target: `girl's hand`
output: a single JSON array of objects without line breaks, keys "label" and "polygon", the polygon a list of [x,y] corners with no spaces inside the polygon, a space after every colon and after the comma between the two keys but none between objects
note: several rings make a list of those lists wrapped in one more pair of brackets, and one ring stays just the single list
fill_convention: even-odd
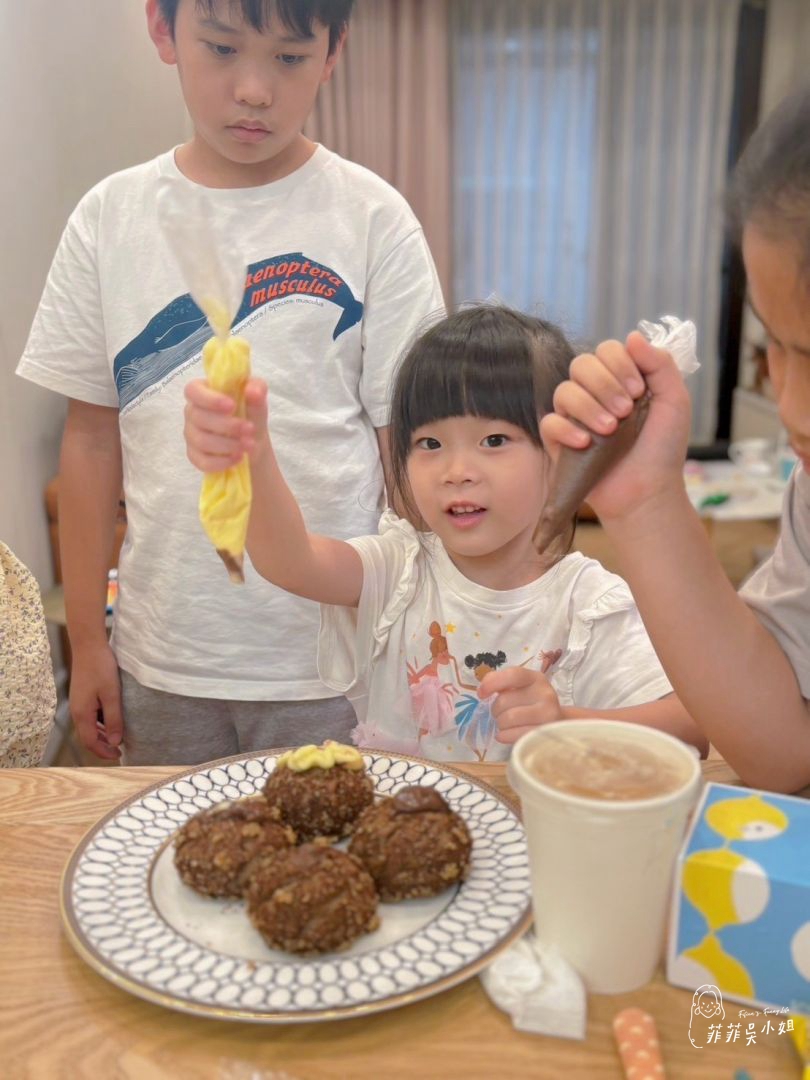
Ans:
[{"label": "girl's hand", "polygon": [[245,386],[246,417],[242,418],[235,416],[235,402],[227,395],[212,390],[204,379],[193,380],[184,387],[186,399],[184,433],[188,457],[192,464],[204,473],[221,471],[238,464],[246,453],[254,459],[262,445],[269,442],[267,427],[267,385],[262,379],[251,378]]},{"label": "girl's hand", "polygon": [[562,445],[582,449],[590,444],[590,436],[571,421],[575,420],[597,434],[609,435],[615,430],[618,420],[629,414],[635,400],[649,390],[651,397],[649,413],[636,445],[600,482],[588,495],[588,502],[602,519],[621,516],[668,487],[683,484],[682,472],[690,426],[690,399],[682,377],[669,353],[653,346],[637,331],[628,336],[625,346],[617,341],[605,341],[591,354],[582,354],[572,361],[569,380],[559,385],[554,396],[555,412],[542,418],[541,433],[545,447],[555,462]]},{"label": "girl's hand", "polygon": [[498,727],[497,742],[513,744],[520,736],[539,725],[563,719],[559,700],[547,677],[540,672],[521,667],[510,667],[490,672],[482,679],[479,688],[479,698],[486,699],[496,692],[498,696],[492,707],[492,714]]}]

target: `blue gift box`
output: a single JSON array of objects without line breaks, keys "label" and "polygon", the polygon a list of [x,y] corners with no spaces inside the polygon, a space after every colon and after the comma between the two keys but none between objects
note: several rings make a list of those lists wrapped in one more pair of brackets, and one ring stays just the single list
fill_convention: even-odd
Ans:
[{"label": "blue gift box", "polygon": [[667,981],[693,991],[704,985],[717,986],[730,999],[752,1005],[808,1009],[810,1001],[810,800],[716,783],[708,783],[705,788],[677,864],[667,955]]}]

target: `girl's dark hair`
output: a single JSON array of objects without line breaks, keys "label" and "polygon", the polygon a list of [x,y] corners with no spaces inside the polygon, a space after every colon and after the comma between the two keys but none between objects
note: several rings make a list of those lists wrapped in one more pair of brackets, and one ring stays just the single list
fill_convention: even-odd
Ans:
[{"label": "girl's dark hair", "polygon": [[[209,15],[214,16],[218,3],[227,3],[231,10],[238,9],[245,22],[258,31],[264,31],[273,16],[277,16],[286,29],[303,39],[312,36],[312,24],[316,21],[329,28],[329,55],[334,52],[341,35],[348,25],[354,0],[193,0],[197,8]],[[158,0],[160,10],[173,32],[180,0]]]},{"label": "girl's dark hair", "polygon": [[801,266],[810,275],[810,85],[782,101],[753,134],[733,172],[727,197],[727,208],[729,223],[737,240],[741,240],[742,230],[749,222],[777,240],[790,239],[799,245]]},{"label": "girl's dark hair", "polygon": [[566,379],[575,352],[559,328],[550,323],[500,305],[480,304],[466,307],[436,323],[415,341],[397,369],[390,413],[391,466],[393,490],[414,520],[418,519],[407,478],[407,466],[414,431],[428,423],[450,417],[470,415],[497,420],[503,420],[523,429],[538,447],[542,446],[538,418],[553,410],[553,394],[558,384]]}]

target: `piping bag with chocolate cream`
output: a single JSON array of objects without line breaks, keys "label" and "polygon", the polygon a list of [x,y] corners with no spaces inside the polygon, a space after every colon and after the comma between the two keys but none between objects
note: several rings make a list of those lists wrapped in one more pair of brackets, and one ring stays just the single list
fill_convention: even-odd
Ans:
[{"label": "piping bag with chocolate cream", "polygon": [[[535,536],[535,544],[541,552],[563,531],[592,489],[632,447],[640,434],[649,409],[650,395],[647,391],[635,403],[631,413],[619,421],[616,430],[607,436],[589,432],[592,442],[584,449],[562,447],[551,477],[549,493]],[[669,352],[684,377],[698,369],[699,363],[696,356],[696,327],[690,320],[683,321],[674,316],[663,316],[659,324],[642,320],[637,328],[653,345]]]},{"label": "piping bag with chocolate cream", "polygon": [[[180,178],[162,177],[157,197],[157,213],[163,232],[177,260],[197,311],[181,296],[174,305],[187,324],[198,324],[188,342],[201,350],[204,371],[210,388],[232,397],[236,406],[234,415],[245,417],[244,388],[250,374],[250,346],[245,339],[230,332],[243,301],[246,273],[245,261],[233,249],[234,231],[202,187],[193,187]],[[243,558],[252,494],[248,459],[244,455],[237,465],[203,476],[199,499],[199,516],[204,529],[224,564],[232,582],[244,583]]]}]

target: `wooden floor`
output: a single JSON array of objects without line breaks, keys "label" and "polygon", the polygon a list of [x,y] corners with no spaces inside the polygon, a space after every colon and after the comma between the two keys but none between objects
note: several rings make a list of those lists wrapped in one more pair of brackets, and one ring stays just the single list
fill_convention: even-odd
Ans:
[{"label": "wooden floor", "polygon": [[[713,546],[731,581],[738,586],[773,545],[777,535],[777,522],[723,523],[712,523],[710,535]],[[600,525],[594,522],[582,522],[578,527],[573,547],[598,560],[608,569],[618,573],[615,555]],[[77,746],[72,738],[65,738],[53,764],[66,766],[81,765],[108,765],[117,763],[102,762]]]}]

